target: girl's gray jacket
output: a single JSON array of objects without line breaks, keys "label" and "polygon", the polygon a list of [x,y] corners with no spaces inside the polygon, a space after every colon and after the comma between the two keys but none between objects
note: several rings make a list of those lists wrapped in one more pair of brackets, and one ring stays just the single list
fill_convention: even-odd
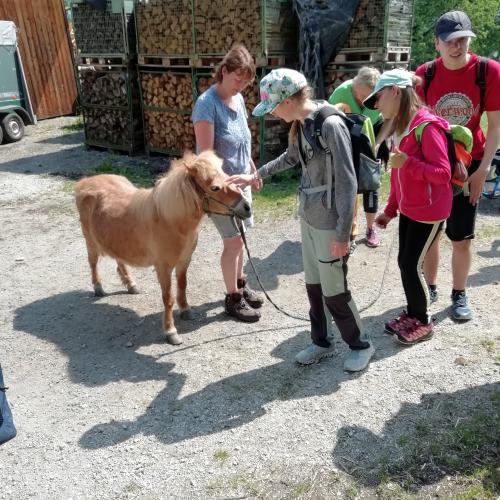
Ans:
[{"label": "girl's gray jacket", "polygon": [[302,164],[302,175],[299,189],[300,197],[299,214],[308,224],[317,229],[334,229],[336,233],[336,240],[340,242],[348,242],[350,236],[357,186],[357,182],[352,157],[352,148],[350,136],[346,126],[340,117],[334,115],[329,117],[324,121],[322,129],[322,136],[331,152],[333,161],[331,191],[331,207],[329,208],[327,189],[320,189],[328,185],[327,162],[327,154],[317,139],[314,129],[314,119],[319,110],[324,106],[330,106],[326,101],[317,101],[318,107],[305,119],[302,129],[303,133],[301,142],[304,153],[302,162],[299,156],[299,142],[297,137],[293,142],[289,142],[287,150],[276,159],[269,162],[258,170],[259,175],[263,178],[276,173]]}]

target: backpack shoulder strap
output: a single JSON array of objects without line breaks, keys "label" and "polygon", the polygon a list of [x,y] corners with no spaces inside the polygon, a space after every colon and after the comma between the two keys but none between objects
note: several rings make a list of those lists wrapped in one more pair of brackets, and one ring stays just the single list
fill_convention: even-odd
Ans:
[{"label": "backpack shoulder strap", "polygon": [[347,118],[345,114],[333,106],[325,106],[319,110],[314,120],[314,128],[316,136],[320,144],[327,153],[331,152],[330,151],[322,136],[322,128],[325,120],[330,116],[335,115],[345,119]]},{"label": "backpack shoulder strap", "polygon": [[335,115],[347,120],[345,114],[333,106],[325,106],[319,110],[314,120],[314,129],[316,137],[319,143],[324,150],[326,155],[326,160],[327,182],[326,188],[327,192],[327,208],[331,209],[332,205],[333,171],[333,158],[332,153],[328,145],[322,135],[322,128],[325,120],[330,116]]},{"label": "backpack shoulder strap", "polygon": [[424,122],[420,124],[414,129],[416,139],[419,144],[423,143],[422,142],[422,138],[423,132],[425,128],[429,122]]},{"label": "backpack shoulder strap", "polygon": [[475,66],[475,84],[479,87],[480,91],[480,113],[481,115],[484,109],[484,104],[486,88],[486,79],[488,67],[488,58],[483,57],[479,56]]},{"label": "backpack shoulder strap", "polygon": [[[456,158],[454,143],[454,139],[451,131],[444,131],[447,142],[447,146],[448,158],[450,163],[451,171],[452,178],[455,170]],[[430,122],[423,122],[414,129],[415,135],[417,141],[421,146],[422,142],[422,135],[425,128]]]},{"label": "backpack shoulder strap", "polygon": [[436,71],[436,64],[435,60],[428,62],[425,64],[424,71],[424,83],[423,87],[424,95],[425,102],[427,103],[427,95],[428,89],[435,75]]}]

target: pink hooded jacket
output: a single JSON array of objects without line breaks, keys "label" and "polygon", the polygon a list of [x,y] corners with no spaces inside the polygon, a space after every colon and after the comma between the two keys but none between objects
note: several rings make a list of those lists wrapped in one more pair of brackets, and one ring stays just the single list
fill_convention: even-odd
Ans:
[{"label": "pink hooded jacket", "polygon": [[[451,169],[448,157],[447,146],[447,140],[444,132],[449,130],[449,125],[445,120],[432,114],[427,108],[421,108],[416,114],[409,127],[409,132],[401,139],[399,150],[409,155],[402,167],[391,171],[391,183],[390,194],[384,212],[390,217],[396,217],[398,211],[409,218],[416,221],[425,222],[444,220],[450,215],[453,195],[451,185]],[[430,122],[424,128],[421,140],[421,144],[417,142],[414,129],[423,122]]]}]

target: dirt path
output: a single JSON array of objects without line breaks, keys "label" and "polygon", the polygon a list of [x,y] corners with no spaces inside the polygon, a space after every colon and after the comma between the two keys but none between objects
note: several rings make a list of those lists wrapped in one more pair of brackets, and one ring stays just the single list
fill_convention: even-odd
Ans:
[{"label": "dirt path", "polygon": [[[65,134],[60,127],[70,119],[46,121],[20,143],[0,147],[0,357],[19,436],[0,448],[0,498],[144,498],[367,498],[399,491],[393,482],[382,480],[384,466],[407,461],[424,423],[430,432],[451,428],[480,408],[491,410],[491,395],[500,380],[498,311],[500,272],[499,200],[482,202],[469,295],[477,314],[466,326],[449,320],[450,246],[445,241],[439,281],[441,296],[432,309],[438,323],[433,341],[404,350],[381,332],[383,323],[405,306],[395,258],[394,227],[384,233],[382,246],[374,251],[360,244],[350,263],[350,286],[360,309],[376,297],[385,274],[381,296],[362,316],[378,350],[367,372],[350,376],[341,369],[346,347],[339,341],[336,357],[304,369],[294,364],[293,355],[308,343],[308,324],[285,317],[266,303],[260,323],[245,326],[228,319],[223,312],[222,280],[218,268],[220,242],[211,224],[205,222],[189,274],[189,296],[198,318],[193,322],[176,321],[185,343],[177,347],[166,344],[161,331],[161,297],[152,269],[134,271],[142,295],[125,295],[110,259],[101,266],[108,297],[93,298],[85,251],[68,179],[53,172],[71,177],[108,158],[108,153],[83,150],[80,132]],[[292,313],[307,316],[297,220],[261,223],[248,236],[255,263],[266,287],[278,303]],[[448,491],[453,481],[437,465],[426,475],[428,486],[416,487],[414,495],[422,497]],[[134,163],[140,160],[119,157],[119,161]]]}]

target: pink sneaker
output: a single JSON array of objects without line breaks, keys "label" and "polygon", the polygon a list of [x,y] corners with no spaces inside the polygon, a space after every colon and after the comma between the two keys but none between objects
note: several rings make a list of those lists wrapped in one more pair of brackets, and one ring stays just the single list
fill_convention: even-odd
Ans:
[{"label": "pink sneaker", "polygon": [[397,339],[401,344],[406,345],[412,345],[424,341],[431,339],[433,335],[433,324],[431,321],[429,324],[425,325],[418,320],[414,318],[413,324],[401,330],[397,334]]},{"label": "pink sneaker", "polygon": [[373,228],[369,228],[366,233],[366,245],[369,247],[374,248],[379,246],[380,244],[380,240],[375,229]]},{"label": "pink sneaker", "polygon": [[396,335],[403,329],[407,328],[412,325],[416,319],[409,317],[405,310],[403,310],[402,314],[398,317],[386,323],[385,324],[384,331],[391,335]]}]

